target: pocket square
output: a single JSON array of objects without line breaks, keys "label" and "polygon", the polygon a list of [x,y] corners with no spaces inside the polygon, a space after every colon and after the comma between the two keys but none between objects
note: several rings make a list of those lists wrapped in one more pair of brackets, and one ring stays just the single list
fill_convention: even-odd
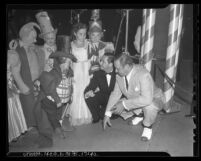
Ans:
[{"label": "pocket square", "polygon": [[137,87],[135,87],[135,91],[139,91],[139,88]]}]

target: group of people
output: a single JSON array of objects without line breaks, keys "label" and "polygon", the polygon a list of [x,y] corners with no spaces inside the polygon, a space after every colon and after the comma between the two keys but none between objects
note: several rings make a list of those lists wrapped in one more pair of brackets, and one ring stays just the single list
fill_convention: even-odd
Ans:
[{"label": "group of people", "polygon": [[[50,19],[47,12],[43,11],[36,14],[37,23],[31,22],[23,26],[19,32],[19,40],[12,40],[9,45],[10,48],[7,53],[8,59],[7,65],[8,116],[9,142],[16,138],[26,131],[37,130],[39,135],[36,142],[41,147],[48,147],[53,145],[53,136],[55,132],[61,139],[65,138],[65,131],[72,131],[77,126],[85,124],[96,123],[102,120],[104,130],[107,125],[111,126],[110,119],[114,119],[119,115],[126,120],[129,116],[133,118],[128,125],[137,125],[141,120],[144,128],[142,135],[142,140],[146,141],[151,139],[152,133],[152,126],[156,119],[158,113],[164,106],[164,99],[163,92],[155,86],[150,73],[141,65],[134,64],[133,59],[126,53],[122,52],[114,56],[114,48],[112,43],[105,42],[101,41],[103,34],[101,21],[97,20],[91,21],[88,29],[84,23],[78,23],[73,26],[71,37],[64,35],[57,35],[57,30],[52,27]],[[35,45],[37,33],[33,27],[37,27],[42,33],[38,36],[44,40],[44,46]],[[86,38],[88,33],[89,39]]]}]

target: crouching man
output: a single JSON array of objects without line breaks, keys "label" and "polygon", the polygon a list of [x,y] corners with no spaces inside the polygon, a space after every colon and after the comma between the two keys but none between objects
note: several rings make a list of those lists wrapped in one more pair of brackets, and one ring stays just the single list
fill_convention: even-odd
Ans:
[{"label": "crouching man", "polygon": [[[161,90],[155,87],[153,80],[149,72],[143,66],[135,64],[130,56],[124,53],[122,53],[114,59],[114,64],[117,73],[116,82],[114,89],[110,96],[106,109],[105,115],[103,123],[103,128],[105,129],[107,124],[111,127],[110,118],[113,113],[121,115],[123,118],[125,115],[125,113],[134,112],[136,117],[128,124],[132,125],[136,125],[143,120],[142,124],[144,128],[141,138],[142,141],[147,141],[151,139],[152,133],[152,126],[156,119],[158,113],[164,106],[164,99],[163,94]],[[122,93],[126,97],[121,100]]]}]

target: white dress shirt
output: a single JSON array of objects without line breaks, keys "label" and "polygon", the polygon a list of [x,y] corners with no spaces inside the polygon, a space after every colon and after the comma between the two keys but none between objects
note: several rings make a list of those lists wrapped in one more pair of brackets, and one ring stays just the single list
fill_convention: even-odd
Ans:
[{"label": "white dress shirt", "polygon": [[106,75],[108,86],[110,85],[111,75],[110,74],[106,74]]},{"label": "white dress shirt", "polygon": [[[131,76],[132,73],[134,68],[132,68],[132,69],[126,77],[128,81],[128,85],[129,85],[129,83]],[[127,109],[128,111],[128,109],[125,105],[124,101],[122,101],[122,103],[126,110]],[[126,88],[126,82],[124,78],[124,83]],[[129,88],[130,87],[128,87],[128,88]]]}]

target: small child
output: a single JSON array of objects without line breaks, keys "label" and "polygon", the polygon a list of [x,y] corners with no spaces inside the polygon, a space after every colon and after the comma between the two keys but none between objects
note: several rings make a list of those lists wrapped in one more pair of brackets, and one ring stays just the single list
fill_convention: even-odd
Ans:
[{"label": "small child", "polygon": [[41,34],[38,36],[44,40],[44,44],[42,48],[43,48],[45,55],[45,62],[44,71],[45,71],[49,72],[53,67],[53,59],[49,58],[50,54],[56,51],[57,50],[56,41],[57,29],[54,29],[52,26],[51,21],[49,17],[47,12],[43,11],[36,14],[36,18],[39,24],[41,30]]},{"label": "small child", "polygon": [[89,73],[92,74],[94,73],[92,72],[99,70],[100,68],[99,62],[101,57],[103,56],[107,49],[107,52],[112,52],[114,51],[114,47],[112,43],[110,43],[102,42],[101,39],[103,36],[102,25],[101,21],[100,21],[95,20],[90,22],[89,33],[88,31],[89,36],[88,53],[88,57],[91,61],[91,67]]}]

